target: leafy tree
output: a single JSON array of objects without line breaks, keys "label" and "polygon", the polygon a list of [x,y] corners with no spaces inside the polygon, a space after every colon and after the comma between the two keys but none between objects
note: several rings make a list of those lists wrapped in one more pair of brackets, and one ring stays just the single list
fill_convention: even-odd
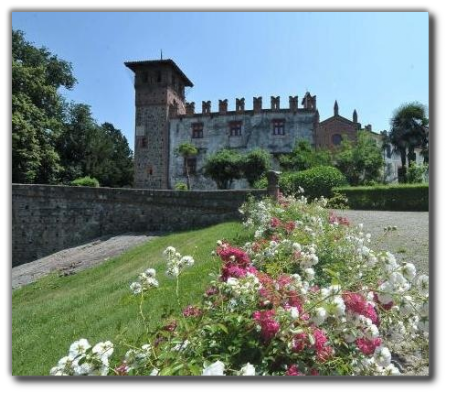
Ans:
[{"label": "leafy tree", "polygon": [[86,162],[86,171],[91,175],[99,179],[102,186],[115,187],[131,186],[133,182],[133,163],[132,152],[126,139],[118,128],[117,130],[111,123],[104,122],[101,126],[97,127],[96,136],[89,138]]},{"label": "leafy tree", "polygon": [[[90,150],[89,143],[94,147],[99,137],[98,127],[91,113],[90,106],[83,104],[72,103],[67,105],[65,109],[64,126],[63,132],[57,142],[56,147],[61,159],[64,170],[61,176],[63,183],[68,183],[79,177],[90,176],[98,176],[91,173],[93,162],[88,157]],[[102,154],[98,158],[105,158],[101,149]],[[92,159],[94,154],[92,151]]]},{"label": "leafy tree", "polygon": [[244,156],[242,167],[244,175],[248,182],[251,188],[254,184],[254,183],[266,173],[266,171],[270,169],[271,165],[271,158],[270,153],[263,149],[255,149],[250,152]]},{"label": "leafy tree", "polygon": [[429,121],[426,115],[426,110],[425,106],[417,102],[413,102],[402,105],[394,113],[391,122],[390,140],[395,152],[401,155],[401,172],[400,179],[404,180],[406,172],[406,165],[407,161],[410,168],[412,162],[416,160],[415,148],[420,147],[423,149],[425,158],[427,159],[428,135],[428,127]]},{"label": "leafy tree", "polygon": [[190,175],[188,161],[189,158],[198,154],[198,150],[193,144],[189,143],[181,143],[177,148],[175,151],[176,154],[180,156],[184,159],[184,165],[185,169],[187,186],[187,190],[191,190],[190,183]]},{"label": "leafy tree", "polygon": [[280,157],[279,161],[282,168],[287,171],[301,171],[318,166],[327,166],[332,165],[330,152],[326,150],[315,150],[307,140],[299,140],[296,144],[292,152],[287,155],[284,155]]},{"label": "leafy tree", "polygon": [[57,90],[62,87],[71,89],[76,82],[72,74],[71,64],[58,58],[43,47],[38,49],[26,40],[22,31],[12,30],[12,176],[13,182],[26,183],[56,183],[62,168],[59,157],[55,150],[55,144],[62,131],[63,101]]},{"label": "leafy tree", "polygon": [[357,141],[353,143],[347,140],[343,140],[340,147],[336,150],[334,155],[335,161],[335,165],[345,176],[349,182],[353,186],[370,184],[381,180],[381,170],[383,166],[383,160],[381,148],[377,144],[370,133],[365,131],[358,131],[357,136]]},{"label": "leafy tree", "polygon": [[231,187],[233,180],[242,178],[242,166],[243,158],[241,154],[235,150],[223,149],[209,156],[203,168],[205,176],[209,177],[215,181],[219,189],[227,189]]}]

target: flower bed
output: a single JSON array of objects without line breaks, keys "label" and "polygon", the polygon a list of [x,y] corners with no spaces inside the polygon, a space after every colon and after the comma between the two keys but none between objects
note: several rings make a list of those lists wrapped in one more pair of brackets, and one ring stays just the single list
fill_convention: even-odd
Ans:
[{"label": "flower bed", "polygon": [[[339,217],[325,209],[326,199],[308,204],[305,198],[287,197],[274,204],[271,200],[256,201],[251,200],[242,207],[246,232],[251,233],[251,240],[241,248],[235,247],[222,240],[218,241],[214,253],[220,260],[220,273],[212,282],[199,305],[181,307],[180,314],[167,318],[159,328],[145,331],[142,346],[129,347],[122,362],[109,362],[114,346],[109,341],[91,346],[85,338],[73,343],[68,354],[50,372],[54,375],[261,375],[281,376],[320,375],[400,375],[399,368],[392,361],[391,354],[398,348],[419,351],[426,357],[428,350],[428,276],[418,274],[412,263],[398,263],[390,252],[374,252],[369,248],[370,236],[363,232],[362,226],[353,227],[345,218]],[[168,275],[176,279],[176,299],[180,297],[179,280],[183,270],[196,270],[191,256],[182,257],[174,247],[168,247],[164,253]],[[152,268],[145,271],[130,287],[138,299],[142,318],[142,298],[160,284],[155,279],[156,272]]]}]

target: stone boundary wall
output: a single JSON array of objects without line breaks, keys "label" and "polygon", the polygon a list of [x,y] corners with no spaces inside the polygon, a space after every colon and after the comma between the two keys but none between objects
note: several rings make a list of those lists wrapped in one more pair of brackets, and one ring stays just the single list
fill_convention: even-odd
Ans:
[{"label": "stone boundary wall", "polygon": [[66,248],[80,244],[101,236],[114,235],[131,232],[168,231],[177,231],[203,227],[226,221],[240,218],[239,208],[249,195],[259,197],[267,194],[266,190],[184,191],[126,189],[13,184],[12,189],[12,259],[13,267],[42,257]]}]

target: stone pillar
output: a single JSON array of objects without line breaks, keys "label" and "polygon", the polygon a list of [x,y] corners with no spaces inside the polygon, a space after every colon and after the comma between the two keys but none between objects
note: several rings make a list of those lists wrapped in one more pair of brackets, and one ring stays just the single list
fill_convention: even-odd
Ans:
[{"label": "stone pillar", "polygon": [[211,101],[202,101],[202,114],[205,115],[210,115],[211,113]]},{"label": "stone pillar", "polygon": [[186,103],[186,116],[190,117],[194,115],[195,111],[195,103],[193,102],[189,103]]},{"label": "stone pillar", "polygon": [[225,115],[227,113],[228,107],[228,100],[226,99],[224,100],[219,100],[219,111],[220,115]]},{"label": "stone pillar", "polygon": [[292,97],[293,96],[289,96],[289,107],[291,112],[296,113],[298,109],[298,96]]},{"label": "stone pillar", "polygon": [[253,100],[253,107],[254,113],[261,113],[262,109],[262,97],[254,97]]},{"label": "stone pillar", "polygon": [[245,98],[240,98],[242,99],[236,98],[236,112],[239,113],[243,113],[245,108]]},{"label": "stone pillar", "polygon": [[268,184],[267,189],[267,193],[270,198],[276,201],[278,200],[280,188],[279,187],[279,176],[282,172],[276,171],[271,170],[266,173]]}]

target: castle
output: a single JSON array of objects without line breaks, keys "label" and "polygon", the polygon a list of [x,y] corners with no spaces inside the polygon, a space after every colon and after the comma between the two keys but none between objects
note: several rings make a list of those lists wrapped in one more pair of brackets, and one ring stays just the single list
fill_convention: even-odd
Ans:
[{"label": "castle", "polygon": [[[264,107],[262,97],[253,97],[253,110],[245,110],[245,98],[236,99],[234,110],[229,110],[227,99],[219,100],[217,113],[212,110],[211,101],[202,102],[202,113],[195,113],[195,102],[185,102],[185,88],[194,85],[172,59],[160,60],[138,61],[126,62],[125,65],[134,72],[135,102],[135,174],[134,187],[139,188],[173,189],[176,183],[185,182],[184,161],[174,153],[180,143],[191,142],[198,148],[198,155],[187,160],[194,189],[215,189],[215,183],[201,174],[206,157],[223,148],[237,149],[241,152],[247,152],[256,148],[264,148],[273,155],[273,165],[278,169],[278,156],[291,152],[297,140],[304,139],[315,147],[331,148],[340,144],[343,134],[352,140],[356,140],[356,132],[362,128],[355,109],[352,121],[339,115],[337,100],[334,106],[334,116],[320,122],[316,97],[307,92],[300,103],[298,96],[290,96],[286,108],[281,103],[280,97],[271,96],[269,108]],[[237,181],[236,187],[241,188],[247,185],[242,181]],[[367,125],[365,129],[372,132],[371,126]]]}]

